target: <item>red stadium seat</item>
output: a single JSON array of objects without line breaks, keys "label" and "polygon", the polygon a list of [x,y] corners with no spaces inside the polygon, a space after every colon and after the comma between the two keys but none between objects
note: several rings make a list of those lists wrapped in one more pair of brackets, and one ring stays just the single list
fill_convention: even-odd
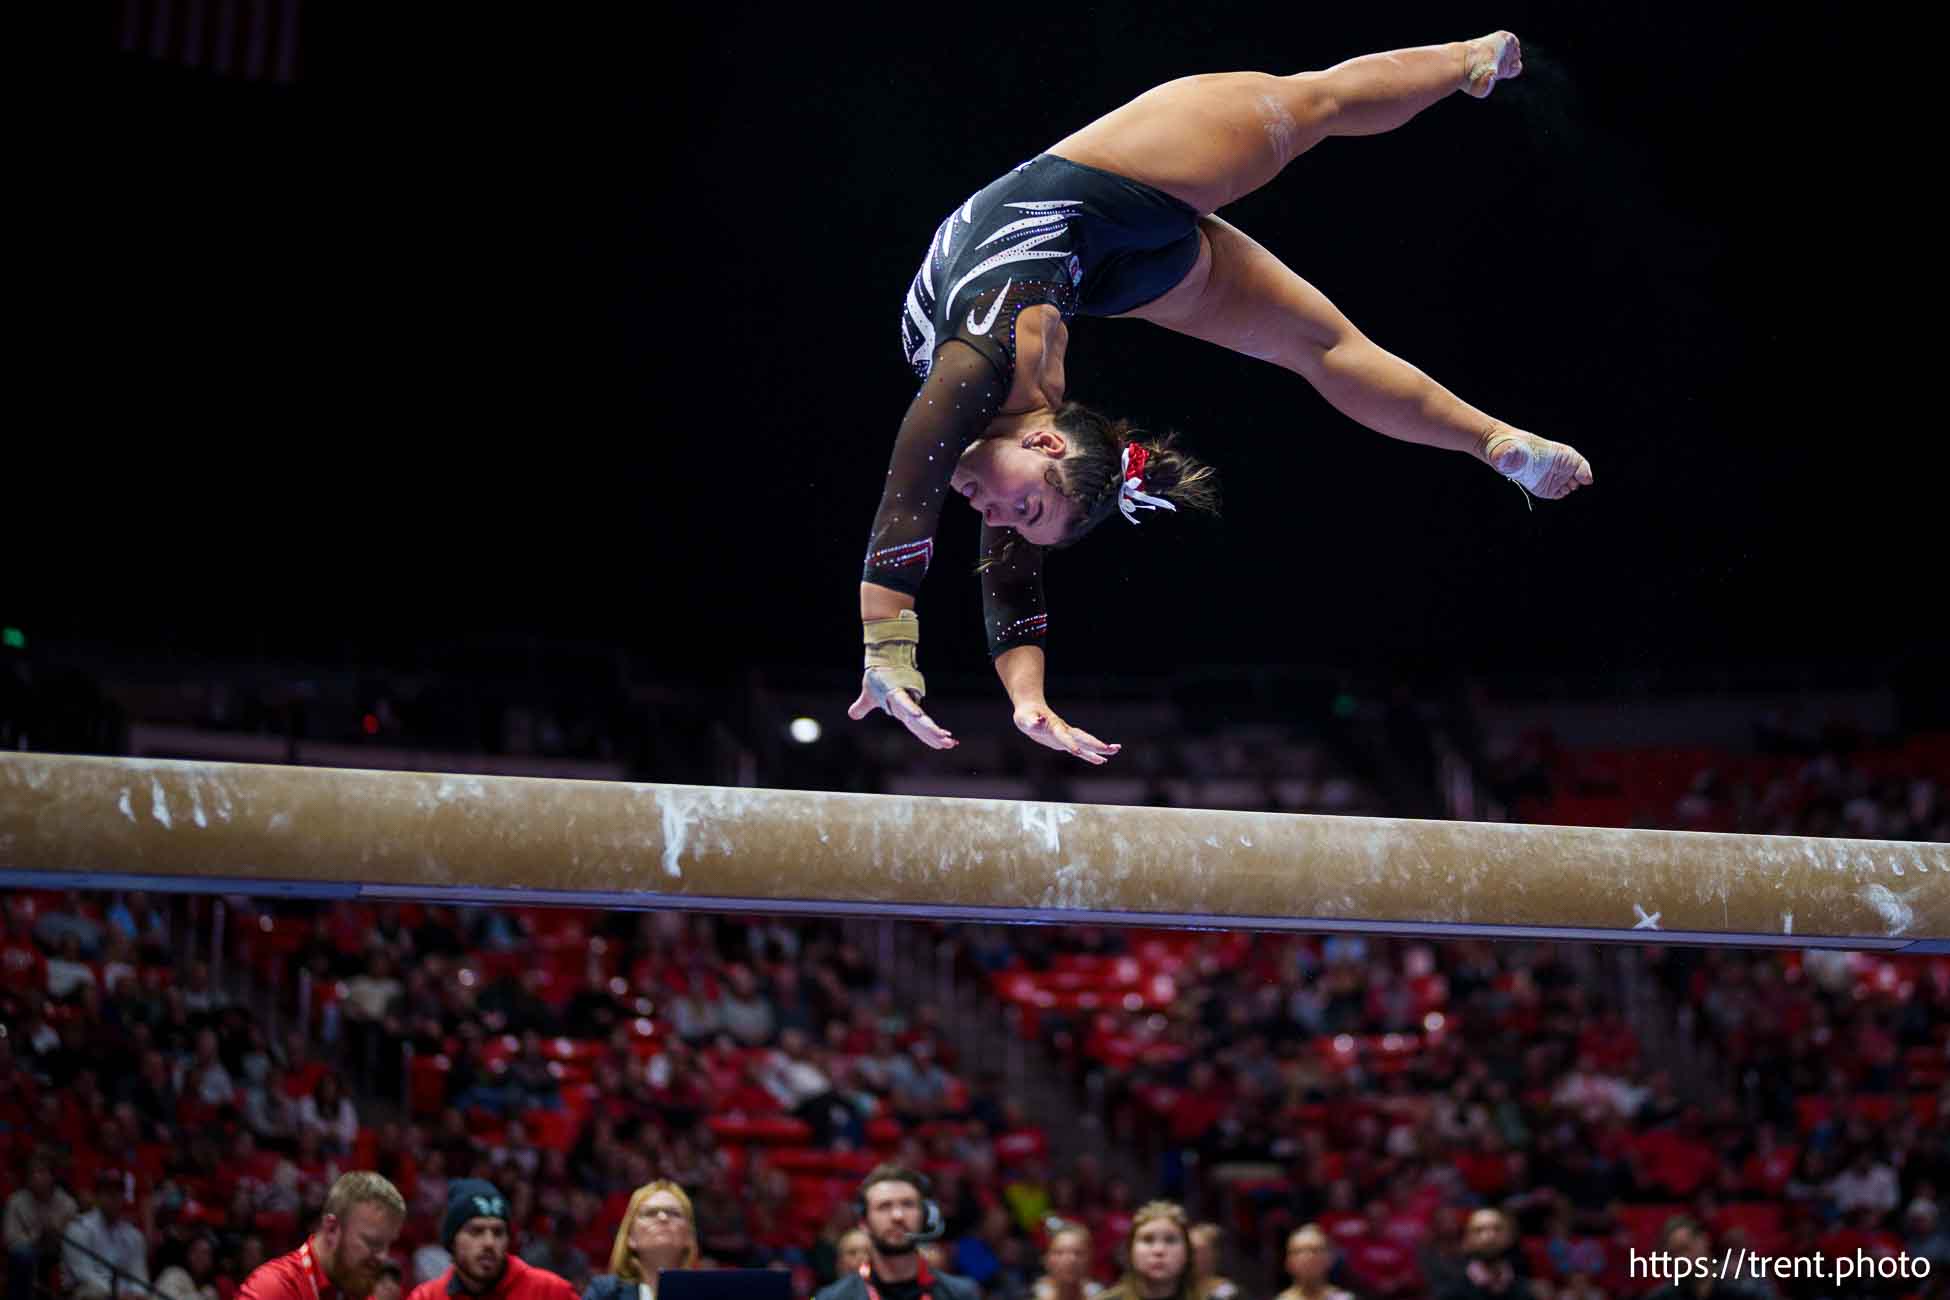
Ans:
[{"label": "red stadium seat", "polygon": [[523,1113],[522,1120],[532,1142],[539,1148],[566,1151],[573,1148],[579,1135],[581,1124],[580,1117],[572,1111],[529,1110]]},{"label": "red stadium seat", "polygon": [[762,1116],[736,1114],[711,1116],[705,1121],[720,1143],[757,1143],[769,1145],[805,1145],[813,1136],[811,1127],[803,1121],[782,1115]]},{"label": "red stadium seat", "polygon": [[1950,1060],[1941,1048],[1923,1046],[1908,1049],[1904,1057],[1904,1084],[1912,1091],[1941,1088],[1946,1082],[1950,1082]]},{"label": "red stadium seat", "polygon": [[1787,1241],[1787,1234],[1783,1228],[1784,1206],[1778,1201],[1758,1201],[1754,1202],[1732,1202],[1725,1205],[1709,1225],[1718,1238],[1737,1231],[1744,1236],[1747,1247],[1763,1254],[1774,1254]]},{"label": "red stadium seat", "polygon": [[1674,1216],[1689,1214],[1690,1210],[1684,1202],[1646,1204],[1625,1204],[1617,1207],[1616,1214],[1622,1229],[1629,1237],[1631,1245],[1642,1252],[1655,1246],[1666,1222]]},{"label": "red stadium seat", "polygon": [[408,1090],[410,1110],[417,1116],[437,1115],[446,1106],[447,1077],[451,1065],[446,1055],[414,1055],[409,1071]]}]

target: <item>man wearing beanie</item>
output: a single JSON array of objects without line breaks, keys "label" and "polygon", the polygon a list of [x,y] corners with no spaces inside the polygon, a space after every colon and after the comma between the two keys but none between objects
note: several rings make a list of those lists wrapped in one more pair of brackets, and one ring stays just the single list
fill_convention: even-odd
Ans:
[{"label": "man wearing beanie", "polygon": [[480,1179],[458,1179],[450,1185],[446,1212],[442,1222],[441,1239],[454,1261],[446,1272],[415,1287],[407,1300],[448,1300],[453,1296],[470,1300],[580,1300],[569,1283],[555,1274],[527,1264],[510,1252],[510,1209],[495,1185]]}]

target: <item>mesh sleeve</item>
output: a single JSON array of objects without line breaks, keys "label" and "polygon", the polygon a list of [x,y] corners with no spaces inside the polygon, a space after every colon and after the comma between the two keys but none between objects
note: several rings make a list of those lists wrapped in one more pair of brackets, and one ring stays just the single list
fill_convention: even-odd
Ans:
[{"label": "mesh sleeve", "polygon": [[1012,375],[973,348],[942,346],[900,425],[863,569],[862,580],[916,596],[933,553],[933,539],[954,467],[962,451],[984,431],[1004,403]]},{"label": "mesh sleeve", "polygon": [[982,569],[984,618],[990,657],[1020,645],[1043,645],[1047,629],[1047,616],[1042,576],[1045,548],[1021,540],[1012,529],[993,527],[981,524],[981,558],[995,561]]}]

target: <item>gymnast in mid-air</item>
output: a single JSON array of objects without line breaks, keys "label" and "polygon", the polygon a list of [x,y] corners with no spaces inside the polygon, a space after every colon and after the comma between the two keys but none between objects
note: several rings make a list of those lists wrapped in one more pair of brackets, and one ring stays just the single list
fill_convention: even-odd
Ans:
[{"label": "gymnast in mid-air", "polygon": [[932,748],[958,743],[922,709],[915,600],[945,497],[955,494],[981,515],[980,566],[989,649],[1021,731],[1037,742],[1100,765],[1120,749],[1062,720],[1045,701],[1043,557],[1119,513],[1135,524],[1140,511],[1215,508],[1215,473],[1173,445],[1065,398],[1066,319],[1076,315],[1137,317],[1296,372],[1348,417],[1391,438],[1467,453],[1541,498],[1556,499],[1592,482],[1591,466],[1575,449],[1492,419],[1363,335],[1328,299],[1264,248],[1213,213],[1271,181],[1288,163],[1324,138],[1386,133],[1457,90],[1479,99],[1522,71],[1520,43],[1508,31],[1473,40],[1369,55],[1290,77],[1244,71],[1190,76],[1151,89],[980,190],[943,220],[906,295],[901,325],[906,359],[923,381],[899,428],[861,579],[866,668],[851,718],[882,708]]}]

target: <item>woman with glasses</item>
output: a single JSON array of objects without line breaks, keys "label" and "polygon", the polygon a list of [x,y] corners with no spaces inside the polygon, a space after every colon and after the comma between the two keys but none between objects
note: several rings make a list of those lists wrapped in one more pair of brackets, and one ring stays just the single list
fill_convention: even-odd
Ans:
[{"label": "woman with glasses", "polygon": [[690,1197],[674,1182],[658,1179],[635,1190],[616,1233],[609,1261],[609,1275],[594,1278],[582,1300],[655,1300],[660,1275],[667,1269],[697,1267],[700,1259]]}]

